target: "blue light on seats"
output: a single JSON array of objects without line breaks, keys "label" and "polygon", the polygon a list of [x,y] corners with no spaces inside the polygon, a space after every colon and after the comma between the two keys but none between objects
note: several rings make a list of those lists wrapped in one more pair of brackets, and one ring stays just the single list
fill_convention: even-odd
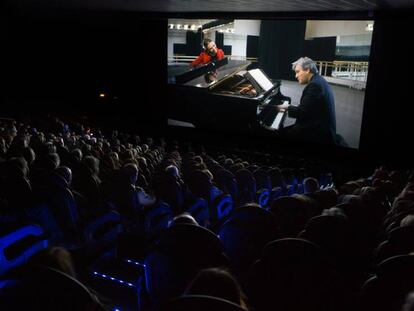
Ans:
[{"label": "blue light on seats", "polygon": [[109,280],[117,282],[121,284],[124,284],[130,287],[137,287],[133,284],[119,279],[103,274],[99,273],[95,271],[92,273],[97,276],[101,277],[105,279],[109,279]]},{"label": "blue light on seats", "polygon": [[143,267],[144,269],[146,268],[145,264],[141,264],[141,263],[128,259],[124,260],[129,263],[130,263]]}]

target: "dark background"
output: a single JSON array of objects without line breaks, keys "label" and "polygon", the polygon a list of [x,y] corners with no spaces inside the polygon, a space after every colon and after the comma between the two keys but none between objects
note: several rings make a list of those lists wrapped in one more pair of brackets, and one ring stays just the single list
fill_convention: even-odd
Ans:
[{"label": "dark background", "polygon": [[[357,159],[371,163],[391,163],[395,165],[404,165],[412,163],[413,152],[409,150],[412,139],[412,79],[411,61],[414,50],[409,43],[413,28],[410,18],[411,10],[369,13],[359,12],[338,15],[334,12],[317,15],[306,12],[280,15],[276,13],[203,14],[203,18],[239,18],[266,19],[262,29],[272,29],[283,19],[292,19],[290,31],[297,32],[304,31],[303,26],[305,19],[319,18],[330,19],[375,19],[360,147],[359,151],[338,149],[272,140],[267,137],[258,138],[253,135],[240,136],[212,131],[205,132],[176,129],[166,131],[166,107],[170,104],[166,89],[167,20],[178,16],[186,18],[199,18],[199,14],[140,13],[105,11],[41,9],[18,9],[14,7],[4,10],[1,27],[2,56],[1,116],[12,116],[51,113],[74,115],[84,115],[100,125],[139,132],[145,134],[195,137],[220,144],[239,144],[253,149],[272,150],[286,149],[305,155],[322,155],[343,161]],[[272,36],[269,46],[261,46],[266,40],[259,41],[259,57],[264,48],[279,55],[271,66],[281,78],[288,78],[293,73],[283,65],[300,56],[300,51],[310,51],[330,43],[322,42],[317,46],[298,46],[299,42],[292,41],[283,33],[274,33],[268,31],[260,36]],[[261,57],[262,66],[268,66],[273,60]],[[299,55],[292,55],[293,47],[297,49]],[[106,98],[98,97],[101,92],[108,94]]]}]

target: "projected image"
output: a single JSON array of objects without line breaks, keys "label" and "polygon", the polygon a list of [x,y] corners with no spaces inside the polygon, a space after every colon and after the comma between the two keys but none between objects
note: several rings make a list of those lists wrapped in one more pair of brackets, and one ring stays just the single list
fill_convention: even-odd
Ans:
[{"label": "projected image", "polygon": [[318,143],[354,148],[359,148],[365,92],[368,73],[373,21],[247,20],[169,19],[168,24],[168,84],[169,88],[168,125],[175,126],[242,132],[246,131]]}]

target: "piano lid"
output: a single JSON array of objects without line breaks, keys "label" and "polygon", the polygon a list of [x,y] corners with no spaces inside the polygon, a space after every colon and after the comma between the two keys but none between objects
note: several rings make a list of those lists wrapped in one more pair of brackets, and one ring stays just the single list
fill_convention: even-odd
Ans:
[{"label": "piano lid", "polygon": [[188,64],[172,65],[168,66],[169,83],[175,84],[179,84],[201,88],[208,88],[220,81],[248,67],[251,63],[249,61],[229,60],[227,57],[217,62],[212,62],[196,68],[190,68]]}]

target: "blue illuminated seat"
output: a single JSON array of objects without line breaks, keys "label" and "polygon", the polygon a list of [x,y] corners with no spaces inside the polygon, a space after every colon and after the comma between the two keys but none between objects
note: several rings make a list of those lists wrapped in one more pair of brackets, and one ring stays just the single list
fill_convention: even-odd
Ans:
[{"label": "blue illuminated seat", "polygon": [[147,276],[147,288],[151,301],[155,306],[159,306],[168,301],[172,298],[181,295],[188,284],[202,268],[226,266],[228,261],[224,254],[222,245],[218,237],[211,231],[200,226],[185,224],[178,224],[168,228],[162,234],[159,240],[155,243],[154,248],[146,257],[145,261]]},{"label": "blue illuminated seat", "polygon": [[273,214],[258,206],[253,204],[243,206],[236,209],[231,213],[227,221],[221,227],[218,232],[219,237],[223,244],[225,253],[229,258],[235,273],[239,276],[248,270],[251,264],[260,257],[262,250],[267,243],[278,238],[277,227]]},{"label": "blue illuminated seat", "polygon": [[166,202],[158,201],[155,205],[148,208],[144,213],[144,225],[145,233],[147,237],[151,238],[159,234],[163,229],[167,228],[169,223],[173,218],[173,213],[170,207]]},{"label": "blue illuminated seat", "polygon": [[183,210],[184,200],[184,190],[179,182],[173,176],[169,175],[163,172],[155,178],[154,185],[155,191],[158,198],[169,204],[174,213],[177,214]]},{"label": "blue illuminated seat", "polygon": [[205,200],[201,198],[197,198],[190,206],[187,210],[187,212],[191,214],[197,222],[199,224],[204,227],[205,227],[209,224],[210,220],[210,211],[207,204],[206,200]]},{"label": "blue illuminated seat", "polygon": [[87,246],[85,249],[88,255],[93,256],[111,248],[114,248],[117,241],[119,235],[123,229],[121,222],[120,214],[114,211],[110,211],[95,218],[86,225],[83,232]]},{"label": "blue illuminated seat", "polygon": [[18,224],[14,225],[9,225],[8,228],[2,228],[0,235],[0,276],[15,268],[20,267],[27,263],[31,257],[48,247],[48,241],[45,236],[43,230],[39,225],[33,224]]}]

